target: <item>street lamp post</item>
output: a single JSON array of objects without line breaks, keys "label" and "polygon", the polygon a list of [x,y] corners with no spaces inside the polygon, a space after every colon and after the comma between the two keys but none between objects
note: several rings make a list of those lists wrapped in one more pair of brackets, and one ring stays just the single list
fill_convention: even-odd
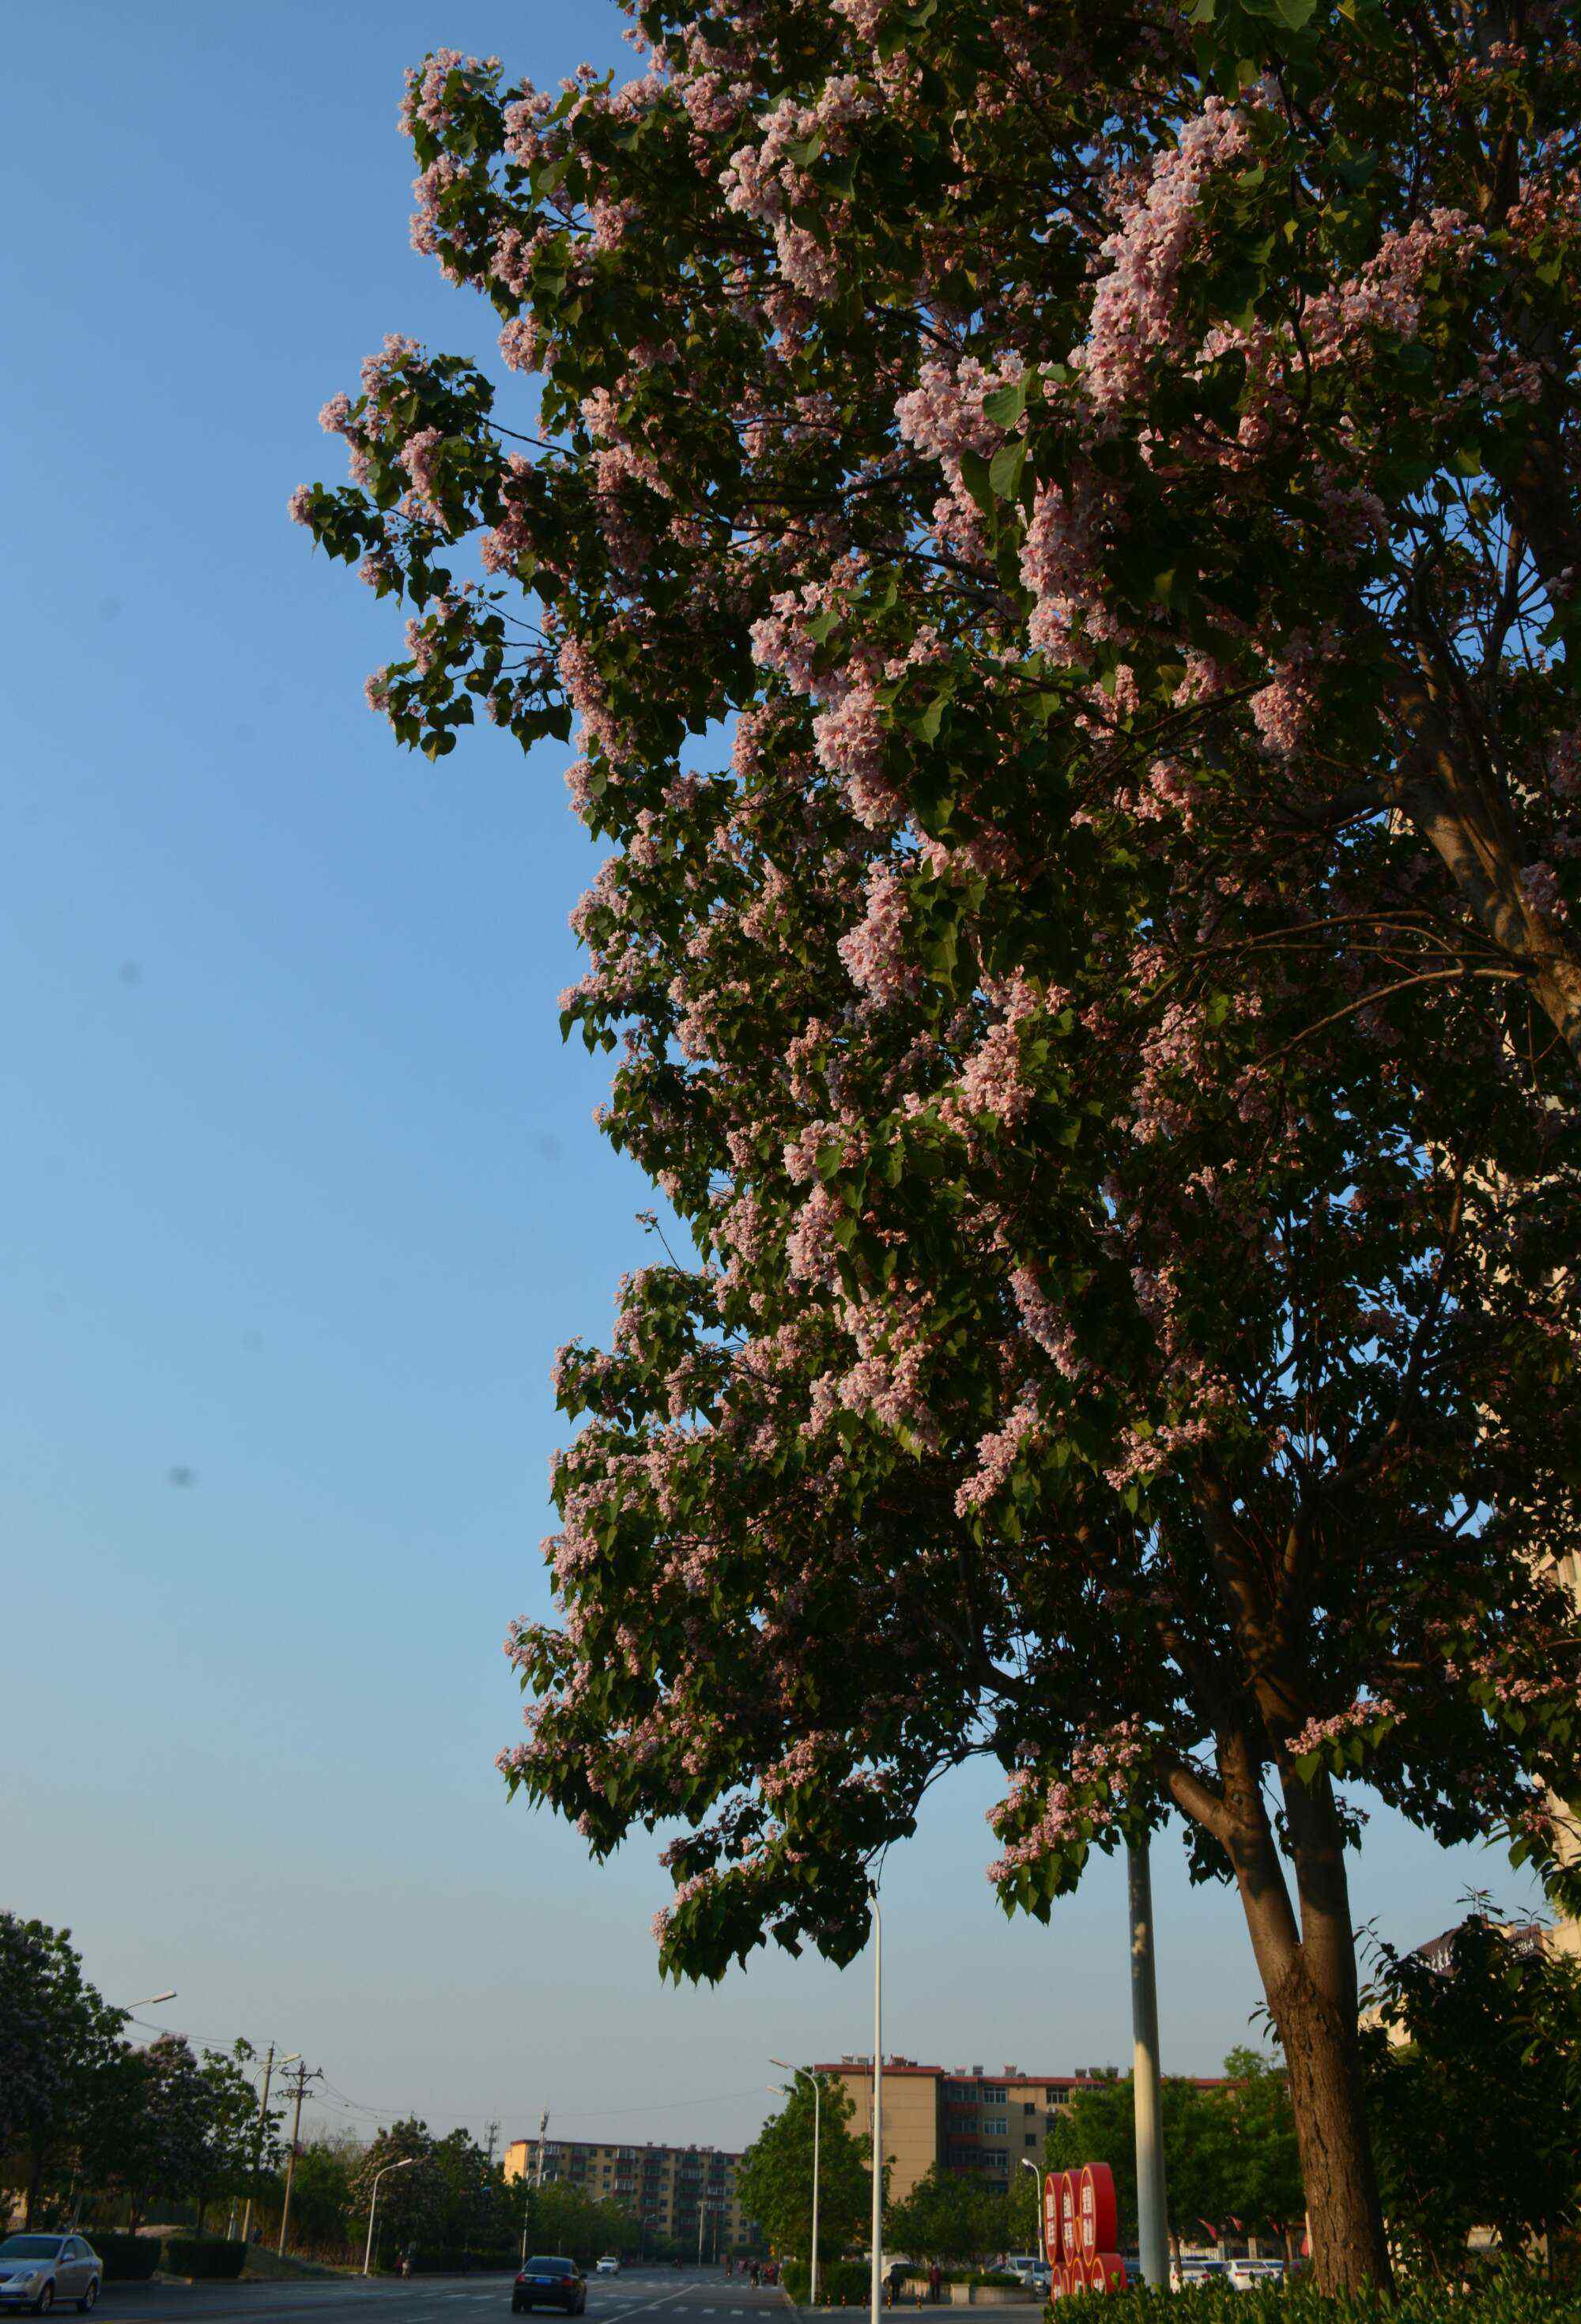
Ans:
[{"label": "street lamp post", "polygon": [[1133,2030],[1133,2093],[1141,2273],[1150,2286],[1169,2288],[1168,2227],[1151,1874],[1148,1841],[1127,1846],[1129,1920]]},{"label": "street lamp post", "polygon": [[1035,2202],[1034,2214],[1040,2259],[1047,2266],[1048,2256],[1043,2229],[1042,2201],[1041,2197],[1043,2174],[1039,2165],[1023,2155],[1021,2165],[1033,2174],[1035,2185]]},{"label": "street lamp post", "polygon": [[870,2324],[880,2324],[883,2299],[883,2170],[882,2021],[882,1921],[876,1884],[869,1895],[874,1936],[874,1979],[872,2122],[872,2188],[870,2294]]},{"label": "street lamp post", "polygon": [[370,2214],[363,2271],[365,2278],[371,2273],[371,2260],[374,2244],[376,2205],[379,2184],[383,2177],[403,2167],[409,2167],[417,2161],[418,2157],[406,2157],[389,2163],[375,2173],[372,2184],[370,2198]]},{"label": "street lamp post", "polygon": [[811,2246],[809,2287],[809,2302],[815,2309],[818,2301],[819,2275],[818,2260],[821,2086],[821,2077],[805,2068],[771,2058],[771,2063],[807,2079],[812,2089],[815,2112],[811,2219]]}]

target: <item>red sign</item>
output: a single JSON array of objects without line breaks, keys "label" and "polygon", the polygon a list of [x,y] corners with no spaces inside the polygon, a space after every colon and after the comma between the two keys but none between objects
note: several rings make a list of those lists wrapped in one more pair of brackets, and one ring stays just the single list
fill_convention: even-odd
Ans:
[{"label": "red sign", "polygon": [[1051,2297],[1068,2297],[1079,2292],[1123,2291],[1128,2283],[1125,2265],[1114,2248],[1118,2240],[1118,2210],[1113,2172],[1108,2164],[1096,2163],[1062,2172],[1047,2172],[1043,2188],[1045,2255],[1052,2274]]},{"label": "red sign", "polygon": [[1089,2262],[1100,2253],[1113,2252],[1118,2241],[1117,2203],[1112,2169],[1105,2163],[1084,2165],[1077,2180],[1077,2200],[1079,2246],[1082,2256]]},{"label": "red sign", "polygon": [[1068,2263],[1077,2256],[1079,2246],[1077,2174],[1069,2171],[1060,2173],[1059,2184],[1060,2234],[1059,2247],[1061,2257]]}]

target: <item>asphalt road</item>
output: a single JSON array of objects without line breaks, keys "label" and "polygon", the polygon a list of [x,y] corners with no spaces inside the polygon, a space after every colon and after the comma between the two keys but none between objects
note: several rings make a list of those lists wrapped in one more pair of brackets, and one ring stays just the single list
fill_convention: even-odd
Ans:
[{"label": "asphalt road", "polygon": [[[313,2278],[296,2282],[106,2285],[97,2312],[96,2324],[491,2324],[500,2317],[510,2324],[511,2278],[502,2275],[400,2279]],[[676,2324],[747,2324],[755,2317],[769,2324],[769,2310],[784,2316],[788,2304],[778,2288],[752,2289],[742,2276],[727,2279],[720,2269],[632,2268],[615,2279],[589,2277],[586,2324],[661,2324],[671,2317]],[[76,2312],[65,2303],[57,2312],[62,2324]],[[556,2310],[534,2310],[534,2315],[559,2316]]]}]

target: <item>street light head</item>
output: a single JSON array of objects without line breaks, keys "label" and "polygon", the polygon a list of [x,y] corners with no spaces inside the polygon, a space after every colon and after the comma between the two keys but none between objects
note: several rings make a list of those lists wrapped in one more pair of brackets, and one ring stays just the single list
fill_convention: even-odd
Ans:
[{"label": "street light head", "polygon": [[300,2061],[301,2053],[290,2053],[289,2055],[275,2061],[278,2066],[283,2066]]},{"label": "street light head", "polygon": [[769,2062],[784,2070],[794,2071],[798,2070],[789,2061],[771,2056]]},{"label": "street light head", "polygon": [[158,2006],[171,2001],[178,1997],[175,1989],[167,1989],[125,2006],[129,2012],[142,2007]]}]

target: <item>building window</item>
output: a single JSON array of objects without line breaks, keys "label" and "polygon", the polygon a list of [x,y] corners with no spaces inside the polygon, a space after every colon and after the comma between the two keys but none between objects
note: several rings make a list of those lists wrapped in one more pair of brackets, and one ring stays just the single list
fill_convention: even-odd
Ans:
[{"label": "building window", "polygon": [[985,2135],[1000,2136],[1007,2135],[1008,2126],[1007,2117],[1001,2116],[985,2116],[983,2123],[983,2131]]},{"label": "building window", "polygon": [[1007,2092],[1004,2088],[994,2088],[985,2084],[982,2090],[982,2099],[985,2104],[1002,2106],[1006,2103]]},{"label": "building window", "polygon": [[1024,2144],[1029,2148],[1035,2148],[1039,2142],[1038,2134],[1032,2131],[1027,2131],[1024,2135]]}]

